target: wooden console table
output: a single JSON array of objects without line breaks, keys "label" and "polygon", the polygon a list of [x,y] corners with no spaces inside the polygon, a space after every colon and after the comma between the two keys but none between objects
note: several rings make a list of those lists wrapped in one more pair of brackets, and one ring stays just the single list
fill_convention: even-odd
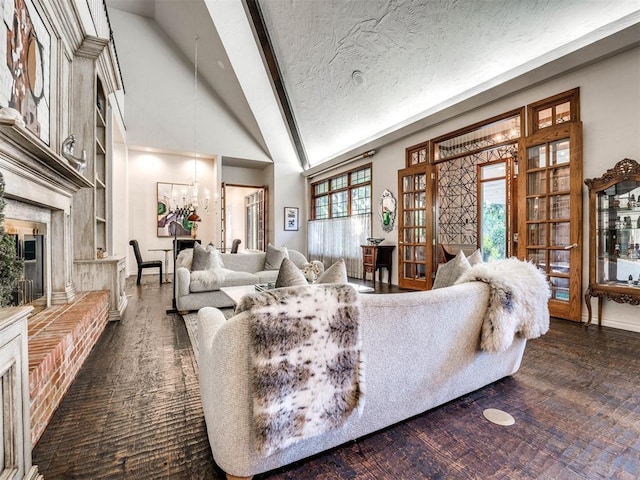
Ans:
[{"label": "wooden console table", "polygon": [[[392,253],[395,248],[395,245],[361,245],[363,256],[363,280],[366,280],[367,273],[372,273],[374,286],[376,281],[376,271],[386,267],[388,274],[388,283],[391,284],[392,262]],[[379,276],[381,282],[382,280],[382,274],[380,271]]]}]

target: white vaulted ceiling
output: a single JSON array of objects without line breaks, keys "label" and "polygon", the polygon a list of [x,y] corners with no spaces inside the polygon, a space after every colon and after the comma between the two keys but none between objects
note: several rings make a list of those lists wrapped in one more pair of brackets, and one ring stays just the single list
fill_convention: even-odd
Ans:
[{"label": "white vaulted ceiling", "polygon": [[[311,166],[341,157],[346,158],[380,142],[395,132],[410,128],[441,111],[579,50],[640,23],[640,2],[636,0],[258,0],[284,88],[306,158]],[[108,6],[153,17],[190,59],[193,28],[180,12],[192,3],[216,3],[216,0],[108,0]],[[242,79],[227,74],[222,81],[218,69],[211,68],[208,81],[254,136],[265,135],[255,129],[261,123],[249,117],[256,112],[241,93]],[[234,66],[234,55],[227,56],[230,39],[213,34],[208,48],[219,51],[205,56]],[[273,88],[262,95],[275,95]],[[237,83],[224,86],[220,81]],[[229,5],[240,0],[225,0]]]}]

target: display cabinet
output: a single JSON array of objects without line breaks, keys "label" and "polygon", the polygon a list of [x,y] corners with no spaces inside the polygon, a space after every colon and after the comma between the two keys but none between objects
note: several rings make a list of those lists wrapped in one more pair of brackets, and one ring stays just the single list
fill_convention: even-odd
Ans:
[{"label": "display cabinet", "polygon": [[584,180],[589,190],[590,226],[590,255],[589,284],[585,297],[588,313],[588,325],[592,320],[591,297],[598,297],[598,324],[601,325],[602,315],[602,303],[604,299],[635,305],[640,304],[640,164],[633,160],[625,158],[598,178]]}]

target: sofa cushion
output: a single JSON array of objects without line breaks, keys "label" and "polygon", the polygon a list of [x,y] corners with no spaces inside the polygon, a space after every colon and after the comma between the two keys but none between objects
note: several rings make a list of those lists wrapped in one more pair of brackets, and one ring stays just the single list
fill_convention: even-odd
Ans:
[{"label": "sofa cushion", "polygon": [[223,269],[219,268],[211,268],[209,269],[192,271],[190,275],[190,283],[189,288],[190,292],[205,292],[219,290],[225,279],[225,273]]},{"label": "sofa cushion", "polygon": [[347,277],[346,266],[344,259],[340,259],[323,272],[314,283],[318,284],[335,283],[345,284],[348,283]]},{"label": "sofa cushion", "polygon": [[205,248],[198,243],[195,243],[193,251],[193,259],[191,269],[193,271],[205,270],[213,268],[222,268],[222,264],[217,250],[211,243]]},{"label": "sofa cushion", "polygon": [[444,264],[442,264],[438,267],[432,289],[443,288],[453,285],[456,281],[463,273],[471,268],[470,264],[462,250],[460,250],[454,259],[451,260]]},{"label": "sofa cushion", "polygon": [[279,269],[284,258],[288,258],[288,251],[286,247],[282,247],[279,249],[275,247],[271,244],[268,244],[266,252],[265,262],[264,267],[265,270],[277,270]]},{"label": "sofa cushion", "polygon": [[308,283],[303,273],[292,261],[285,257],[282,261],[276,281],[275,288],[294,286],[306,286]]}]

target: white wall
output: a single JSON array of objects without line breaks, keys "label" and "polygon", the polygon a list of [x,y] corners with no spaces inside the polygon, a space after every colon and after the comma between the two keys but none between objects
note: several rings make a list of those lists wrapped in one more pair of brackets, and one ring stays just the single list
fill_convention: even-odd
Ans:
[{"label": "white wall", "polygon": [[[584,178],[598,177],[625,157],[640,161],[640,48],[635,48],[560,77],[540,83],[518,93],[506,97],[379,148],[376,155],[371,158],[373,162],[373,199],[374,203],[373,236],[386,238],[387,243],[398,244],[397,230],[387,233],[382,230],[377,215],[377,202],[386,187],[397,197],[397,170],[404,168],[405,148],[445,134],[508,111],[580,86],[580,106],[583,125],[583,170]],[[603,324],[640,332],[640,307],[612,302],[607,302],[603,310]],[[587,190],[584,186],[583,202],[584,225],[583,238],[583,289],[588,287],[589,235]],[[368,158],[327,173],[329,176],[367,162]],[[393,271],[392,282],[397,285],[398,271]],[[394,256],[394,265],[398,266],[396,249]],[[587,315],[586,309],[583,305],[583,318]]]},{"label": "white wall", "polygon": [[260,169],[252,168],[230,166],[224,165],[221,172],[221,181],[226,183],[244,185],[259,186],[266,185],[268,179],[268,175],[265,168]]},{"label": "white wall", "polygon": [[[301,175],[302,170],[300,166],[276,162],[274,166],[273,185],[271,189],[273,195],[269,203],[274,206],[270,210],[270,227],[269,237],[275,246],[286,246],[291,249],[297,250],[306,254],[307,250],[307,209],[304,205],[308,204],[306,192],[305,178]],[[284,231],[284,207],[297,207],[299,214],[299,231]]]},{"label": "white wall", "polygon": [[[147,18],[114,9],[109,13],[125,86],[127,141],[129,147],[150,147],[167,151],[193,153],[195,143],[198,153],[209,155],[220,155],[257,160],[269,160],[268,156],[261,147],[228,110],[211,89],[201,80],[198,87],[197,108],[194,108],[194,67],[178,50],[160,30],[155,22]],[[197,145],[194,138],[197,133]]]},{"label": "white wall", "polygon": [[[144,260],[164,260],[164,252],[148,252],[154,248],[172,248],[172,237],[157,237],[157,182],[180,184],[188,184],[194,176],[194,164],[192,158],[174,155],[129,151],[129,235],[130,239],[137,239],[140,245],[141,253]],[[197,212],[203,220],[199,223],[197,237],[204,244],[211,242],[219,245],[219,231],[215,227],[215,216],[213,211],[207,216],[201,206]],[[197,176],[200,190],[208,188],[212,193],[217,182],[216,176],[216,159],[198,159]],[[137,274],[136,260],[129,246],[128,275]],[[173,271],[172,261],[170,261],[169,272]],[[144,271],[143,274],[156,274],[151,271]],[[213,200],[211,200],[211,209],[213,210]]]}]

